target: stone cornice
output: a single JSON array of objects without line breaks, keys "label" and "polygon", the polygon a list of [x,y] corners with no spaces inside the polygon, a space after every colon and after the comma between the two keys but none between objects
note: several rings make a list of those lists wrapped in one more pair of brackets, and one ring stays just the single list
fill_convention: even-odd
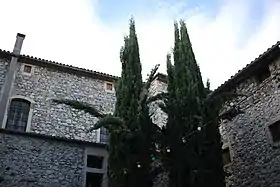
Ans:
[{"label": "stone cornice", "polygon": [[107,145],[105,144],[97,143],[93,142],[85,141],[74,139],[70,139],[62,137],[53,136],[42,134],[37,133],[33,132],[21,132],[8,130],[1,128],[0,129],[0,133],[5,134],[15,135],[28,137],[49,140],[57,141],[70,143],[79,144],[91,146],[102,148],[106,148]]}]

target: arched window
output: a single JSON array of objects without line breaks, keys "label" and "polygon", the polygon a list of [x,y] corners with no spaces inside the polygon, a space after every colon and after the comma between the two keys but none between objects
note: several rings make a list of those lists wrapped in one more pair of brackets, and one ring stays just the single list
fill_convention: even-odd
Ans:
[{"label": "arched window", "polygon": [[15,98],[13,99],[12,100],[8,111],[8,115],[6,125],[6,129],[10,130],[21,131],[26,131],[30,109],[30,107],[31,103],[28,101],[24,99],[19,98]]}]

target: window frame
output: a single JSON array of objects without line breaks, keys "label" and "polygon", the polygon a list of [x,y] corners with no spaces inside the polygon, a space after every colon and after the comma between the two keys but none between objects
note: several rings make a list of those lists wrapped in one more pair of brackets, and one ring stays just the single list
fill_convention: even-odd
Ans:
[{"label": "window frame", "polygon": [[[222,154],[223,166],[225,167],[231,164],[232,162],[230,151],[230,148],[228,147],[226,147],[222,149]],[[224,154],[225,150],[229,150],[227,152],[229,158],[229,162],[225,164],[224,161]]]},{"label": "window frame", "polygon": [[223,162],[223,167],[226,168],[232,165],[233,161],[233,153],[232,148],[229,143],[224,143],[222,146],[222,163],[223,161],[223,152],[226,148],[227,149],[229,150],[229,154],[230,162],[229,163],[224,165],[224,164]]},{"label": "window frame", "polygon": [[[34,74],[34,68],[36,67],[30,64],[22,63],[20,69],[20,70],[23,75],[32,76],[30,75]],[[29,73],[24,71],[25,66],[30,66],[31,68],[31,72]]]},{"label": "window frame", "polygon": [[[99,133],[98,131],[99,137],[98,136],[99,143],[100,143],[108,145],[109,143],[109,133],[107,129],[103,127],[102,127],[100,128],[99,129]],[[107,137],[103,139],[106,139],[106,142],[104,142],[102,137],[106,137],[105,136]]]},{"label": "window frame", "polygon": [[[84,157],[84,165],[83,170],[84,174],[83,185],[85,187],[86,185],[86,179],[87,173],[94,173],[103,174],[103,178],[101,186],[104,187],[105,187],[108,185],[107,174],[108,156],[108,153],[105,148],[91,147],[87,147],[85,148]],[[95,168],[93,168],[87,167],[87,155],[91,155],[99,157],[103,157],[102,169]]]},{"label": "window frame", "polygon": [[[104,89],[106,92],[113,93],[115,92],[114,83],[112,82],[105,81],[104,84]],[[112,86],[112,90],[107,89],[107,84],[111,84]]]},{"label": "window frame", "polygon": [[267,129],[265,129],[267,133],[268,139],[269,137],[269,142],[274,146],[280,146],[280,140],[275,142],[273,138],[273,136],[270,130],[270,126],[278,122],[280,123],[280,116],[278,117],[277,117],[272,120],[268,123],[267,124],[265,127]]},{"label": "window frame", "polygon": [[[87,154],[87,159],[86,157],[87,161],[87,166],[85,167],[90,168],[99,169],[103,169],[104,157],[102,156],[90,154]],[[93,164],[98,164],[95,166],[90,166],[89,162],[90,163],[93,163],[91,162],[89,161],[91,160],[90,157],[96,157],[92,159],[95,161],[92,161],[96,163]]]},{"label": "window frame", "polygon": [[29,112],[28,117],[26,128],[24,132],[30,132],[32,118],[33,114],[34,106],[34,101],[31,99],[24,96],[17,95],[15,96],[10,97],[8,106],[7,107],[5,111],[4,119],[2,124],[2,128],[5,129],[6,129],[6,126],[8,118],[8,114],[11,104],[12,100],[15,99],[22,99],[28,101],[30,104]]}]

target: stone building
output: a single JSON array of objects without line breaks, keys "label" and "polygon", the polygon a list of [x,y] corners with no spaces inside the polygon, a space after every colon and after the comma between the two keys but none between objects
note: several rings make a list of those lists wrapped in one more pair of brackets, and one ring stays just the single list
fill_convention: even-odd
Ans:
[{"label": "stone building", "polygon": [[[68,98],[89,103],[97,107],[103,112],[113,113],[115,101],[114,84],[118,77],[102,73],[66,65],[20,54],[25,35],[18,34],[13,52],[0,50],[0,186],[47,187],[63,186],[68,187],[76,187],[107,186],[107,159],[108,155],[105,148],[108,137],[107,132],[103,129],[98,130],[91,133],[86,132],[97,120],[88,114],[71,108],[65,105],[54,104],[51,99]],[[224,161],[228,186],[280,186],[280,143],[279,90],[280,52],[279,42],[272,47],[214,91],[214,95],[225,91],[229,91],[246,95],[227,102],[223,110],[227,111],[231,106],[238,106],[244,113],[227,120],[223,120],[220,126],[223,141]],[[165,74],[158,74],[157,79],[152,83],[151,94],[155,94],[162,91],[166,91],[167,86]],[[167,117],[154,103],[151,109],[154,113],[153,120],[161,126],[165,124]]]},{"label": "stone building", "polygon": [[242,95],[225,104],[224,111],[226,112],[233,108],[239,108],[242,113],[227,120],[223,120],[220,126],[223,142],[224,159],[225,169],[227,173],[227,185],[239,187],[273,187],[280,186],[280,96],[280,42],[278,42],[266,51],[218,88],[213,92],[216,94],[223,92],[232,92]]},{"label": "stone building", "polygon": [[117,77],[84,69],[82,69],[20,54],[21,47],[25,36],[21,34],[18,34],[13,52],[0,50],[0,146],[0,186],[10,186],[43,187],[47,186],[84,187],[100,186],[105,187],[107,184],[106,167],[107,169],[107,153],[105,149],[105,145],[107,141],[107,134],[104,129],[98,130],[91,133],[85,133],[94,123],[96,119],[86,113],[72,109],[65,105],[58,105],[53,103],[50,99],[65,98],[73,99],[90,103],[95,106],[108,113],[113,112],[115,100],[114,87],[114,83]]},{"label": "stone building", "polygon": [[[226,102],[220,114],[225,114],[236,108],[242,112],[230,119],[222,120],[219,127],[222,139],[223,159],[226,176],[226,183],[228,187],[276,187],[280,186],[280,42],[278,42],[219,87],[212,93],[213,95],[225,92],[229,92],[241,95],[230,101]],[[162,74],[158,74],[158,82],[154,84],[153,93],[161,91],[166,91],[166,76]],[[154,119],[158,124],[163,125],[166,121],[166,115],[157,107],[152,107],[155,112]]]},{"label": "stone building", "polygon": [[[115,97],[114,84],[118,77],[98,72],[66,65],[38,58],[19,54],[25,37],[23,34],[18,34],[13,52],[0,50],[0,171],[0,186],[22,186],[30,187],[34,186],[51,187],[59,186],[72,187],[93,187],[107,187],[107,159],[108,155],[105,148],[108,141],[108,135],[105,129],[101,129],[87,134],[87,130],[95,123],[97,119],[88,114],[78,110],[73,109],[66,105],[53,103],[51,99],[71,99],[90,103],[104,113],[111,113],[114,111]],[[158,79],[153,82],[151,93],[154,94],[166,88],[166,84],[162,79]],[[153,107],[158,114],[154,116],[154,121],[163,126],[165,117],[159,108]]]}]

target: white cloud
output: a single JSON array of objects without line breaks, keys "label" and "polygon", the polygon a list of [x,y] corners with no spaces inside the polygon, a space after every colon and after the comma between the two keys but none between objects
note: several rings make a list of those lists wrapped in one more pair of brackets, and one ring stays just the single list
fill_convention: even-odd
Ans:
[{"label": "white cloud", "polygon": [[276,43],[277,40],[280,40],[280,28],[279,24],[280,18],[279,10],[280,6],[279,2],[268,2],[269,5],[265,11],[267,13],[262,21],[259,21],[259,26],[255,33],[249,33],[250,39],[244,41],[245,45],[241,47],[239,44],[241,36],[246,32],[246,26],[251,23],[248,15],[250,3],[247,4],[242,1],[229,1],[221,8],[216,18],[217,19],[210,20],[202,16],[196,20],[191,18],[189,20],[190,33],[197,59],[201,67],[203,76],[205,78],[209,77],[214,89],[233,75],[240,69],[241,69],[247,64],[262,53],[269,47]]},{"label": "white cloud", "polygon": [[[243,1],[239,0],[233,1],[222,1],[223,5],[219,10],[218,14],[213,18],[208,17],[203,11],[203,6],[183,11],[184,3],[180,2],[172,5],[161,3],[152,17],[145,16],[145,10],[142,15],[135,17],[144,76],[156,63],[161,63],[160,71],[165,72],[165,58],[167,53],[173,45],[173,26],[174,18],[185,18],[198,62],[201,68],[204,79],[210,78],[213,88],[215,88],[280,39],[280,2],[276,0],[266,0],[265,17],[260,21],[257,30],[249,34],[250,38],[239,45],[241,36],[246,32],[246,26],[250,22],[249,15],[250,1]],[[17,31],[26,34],[23,49],[23,53],[47,59],[117,75],[120,75],[119,50],[123,42],[123,36],[128,30],[128,22],[129,16],[122,22],[110,26],[101,22],[97,15],[98,1],[93,2],[88,0],[50,0],[46,1],[30,0],[0,0],[0,21],[2,26],[0,32],[0,49],[12,50]]]}]

